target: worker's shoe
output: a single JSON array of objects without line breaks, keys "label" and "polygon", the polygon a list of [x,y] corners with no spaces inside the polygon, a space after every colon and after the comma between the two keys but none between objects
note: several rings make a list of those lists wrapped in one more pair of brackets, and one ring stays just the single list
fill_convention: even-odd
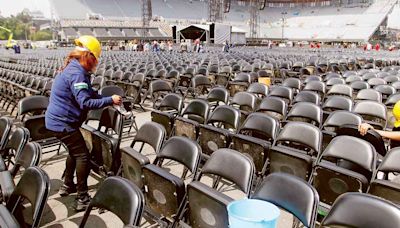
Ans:
[{"label": "worker's shoe", "polygon": [[83,193],[85,194],[79,194],[76,201],[76,206],[75,210],[78,212],[83,211],[85,211],[89,204],[91,199],[90,195],[87,193]]},{"label": "worker's shoe", "polygon": [[61,186],[58,193],[59,193],[60,196],[64,197],[77,192],[76,186],[75,185],[73,186],[68,186],[64,184],[64,185]]}]

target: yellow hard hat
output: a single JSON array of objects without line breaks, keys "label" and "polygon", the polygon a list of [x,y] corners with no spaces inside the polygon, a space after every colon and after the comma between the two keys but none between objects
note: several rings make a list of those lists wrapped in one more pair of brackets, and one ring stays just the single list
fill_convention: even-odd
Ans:
[{"label": "yellow hard hat", "polygon": [[77,39],[75,39],[75,44],[78,46],[86,49],[93,54],[98,60],[101,54],[101,45],[99,41],[93,36],[87,35],[83,35],[85,36],[82,36]]},{"label": "yellow hard hat", "polygon": [[392,113],[393,111],[393,115],[395,118],[396,119],[394,125],[396,127],[400,127],[400,101],[397,101],[396,104],[395,103]]}]

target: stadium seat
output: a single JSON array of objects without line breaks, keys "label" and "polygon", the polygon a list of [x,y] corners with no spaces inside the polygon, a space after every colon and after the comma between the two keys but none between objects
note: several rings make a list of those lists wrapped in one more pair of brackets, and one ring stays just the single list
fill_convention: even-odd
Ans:
[{"label": "stadium seat", "polygon": [[350,136],[343,136],[334,137],[317,161],[312,180],[312,183],[319,193],[323,210],[329,209],[336,199],[338,197],[342,194],[348,192],[366,192],[373,174],[376,168],[376,152],[374,147],[369,142]]},{"label": "stadium seat", "polygon": [[[187,170],[192,174],[192,181],[197,175],[198,169],[201,159],[201,149],[197,142],[184,137],[175,136],[166,141],[157,156],[154,164],[148,164],[143,167],[143,173],[146,192],[145,191],[146,204],[150,209],[153,214],[158,215],[162,218],[167,218],[171,223],[178,214],[178,210],[183,201],[186,194],[186,189],[184,181],[187,177]],[[183,166],[182,176],[178,177],[162,168],[166,165],[167,161],[173,161],[178,164]]]},{"label": "stadium seat", "polygon": [[298,122],[288,122],[278,135],[273,146],[270,150],[269,157],[269,164],[265,163],[263,170],[264,173],[269,173],[282,172],[291,174],[308,181],[311,175],[314,159],[320,154],[322,139],[322,132],[316,127],[308,123]]},{"label": "stadium seat", "polygon": [[100,186],[92,200],[86,210],[82,219],[79,227],[85,227],[88,220],[90,220],[90,214],[93,208],[105,209],[111,212],[117,216],[123,223],[125,227],[135,226],[139,226],[141,221],[143,210],[144,212],[144,198],[143,194],[138,187],[133,184],[129,181],[123,178],[119,177],[107,177],[104,181]]},{"label": "stadium seat", "polygon": [[[400,226],[400,212],[397,206],[389,202],[367,194],[359,193],[345,193],[336,200],[329,213],[322,222],[321,225],[330,227],[334,226],[361,227],[370,228],[377,227],[388,228]],[[382,221],[386,221],[383,224]]]},{"label": "stadium seat", "polygon": [[265,113],[281,121],[286,118],[286,114],[288,106],[283,99],[276,97],[267,97],[262,100],[257,110],[255,111]]},{"label": "stadium seat", "polygon": [[241,114],[239,110],[229,106],[218,106],[210,115],[205,124],[201,124],[199,127],[199,132],[198,141],[202,149],[204,157],[207,157],[215,151],[220,148],[227,148],[230,143],[230,134],[235,133],[239,127]]},{"label": "stadium seat", "polygon": [[122,133],[123,125],[123,115],[116,110],[116,109],[112,107],[108,107],[103,109],[100,119],[98,128],[96,129],[84,125],[81,129],[84,138],[89,150],[91,154],[91,159],[92,169],[96,172],[102,175],[108,175],[117,173],[121,163],[121,156],[119,147],[121,142]]},{"label": "stadium seat", "polygon": [[167,137],[171,136],[172,132],[175,122],[175,118],[181,114],[184,105],[182,96],[181,96],[177,94],[169,94],[164,97],[164,98],[160,103],[156,110],[151,111],[151,118],[153,122],[156,122],[162,125],[163,125],[167,132]]},{"label": "stadium seat", "polygon": [[29,139],[30,138],[28,129],[22,127],[18,127],[12,132],[8,141],[5,147],[0,151],[2,160],[0,160],[0,162],[4,162],[4,167],[0,168],[0,171],[4,171],[6,168],[7,170],[11,163],[14,165],[13,159],[15,162],[15,160],[20,154],[22,150],[25,146]]},{"label": "stadium seat", "polygon": [[14,166],[9,170],[5,170],[0,172],[0,184],[2,196],[3,201],[9,198],[15,187],[14,180],[15,177],[20,171],[21,166],[26,172],[26,169],[32,166],[38,166],[42,155],[42,151],[40,145],[34,142],[28,142],[23,148],[20,154],[16,157]]},{"label": "stadium seat", "polygon": [[[120,174],[123,170],[123,176],[131,181],[141,188],[144,186],[142,178],[142,169],[145,165],[150,164],[150,159],[146,156],[142,154],[143,149],[145,145],[150,146],[153,150],[155,154],[158,154],[163,144],[166,137],[166,132],[162,125],[153,122],[149,122],[142,125],[138,131],[130,146],[122,148],[121,149],[122,170],[120,166],[118,174]],[[136,149],[139,144],[140,144],[139,149]]]},{"label": "stadium seat", "polygon": [[[315,226],[319,201],[319,195],[313,186],[301,179],[292,175],[283,173],[274,173],[267,176],[250,198],[268,201],[290,213],[302,223],[306,227],[314,228]],[[293,228],[297,222],[295,219]]]},{"label": "stadium seat", "polygon": [[175,117],[175,127],[174,134],[177,136],[184,136],[192,139],[193,140],[197,140],[198,134],[198,129],[200,124],[206,123],[209,113],[210,108],[207,102],[203,100],[197,99],[189,103],[185,109],[180,117]]},{"label": "stadium seat", "polygon": [[30,167],[25,170],[21,178],[15,188],[6,204],[7,209],[13,214],[21,227],[26,226],[24,217],[22,214],[22,202],[28,201],[31,205],[31,209],[32,213],[30,214],[32,223],[30,227],[40,227],[40,223],[48,197],[50,193],[50,180],[46,172],[35,166],[34,167]]},{"label": "stadium seat", "polygon": [[[400,171],[398,164],[400,157],[400,152],[399,148],[394,148],[389,151],[378,168],[376,173],[375,173],[372,181],[368,190],[369,194],[375,195],[388,200],[398,205],[400,204],[400,187],[398,183],[389,180],[389,173],[396,173]],[[383,176],[379,178],[378,174]]]},{"label": "stadium seat", "polygon": [[371,124],[379,129],[385,129],[387,124],[386,107],[384,104],[376,102],[377,101],[360,101],[355,104],[352,111],[362,116],[364,120]]},{"label": "stadium seat", "polygon": [[[221,179],[232,182],[234,184],[244,193],[249,196],[255,171],[254,165],[250,158],[236,151],[229,149],[219,149],[212,154],[201,170],[197,178],[197,180],[187,185],[187,197],[186,202],[180,211],[179,216],[180,222],[184,222],[185,214],[189,225],[197,227],[229,227],[228,218],[227,205],[234,200],[233,199],[217,190],[219,184]],[[207,185],[201,182],[203,175],[215,175],[217,179],[212,186]],[[202,215],[207,212],[207,216]],[[223,162],[229,160],[229,163]],[[177,225],[177,220],[174,224]]]},{"label": "stadium seat", "polygon": [[255,164],[257,174],[259,175],[262,173],[262,169],[268,157],[269,150],[276,138],[279,130],[279,122],[275,118],[271,117],[266,114],[262,113],[251,113],[247,118],[239,129],[237,134],[231,134],[232,141],[231,148],[245,154],[248,154],[253,160]]}]

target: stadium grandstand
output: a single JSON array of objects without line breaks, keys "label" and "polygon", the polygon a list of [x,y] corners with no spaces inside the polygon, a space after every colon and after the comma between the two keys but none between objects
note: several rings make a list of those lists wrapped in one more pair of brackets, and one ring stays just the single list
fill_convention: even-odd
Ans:
[{"label": "stadium grandstand", "polygon": [[[4,45],[0,49],[0,228],[38,227],[95,228],[314,228],[400,228],[400,3],[394,0],[222,0],[48,0],[51,4],[51,19],[33,7],[16,16],[0,17],[0,35]],[[47,39],[39,41],[34,40],[39,27],[45,27]],[[21,48],[20,43],[33,43]],[[49,44],[41,47],[34,42]]]},{"label": "stadium grandstand", "polygon": [[[340,5],[335,1],[295,1],[291,2],[277,1],[268,1],[267,7],[259,12],[258,34],[257,38],[277,40],[282,39],[300,41],[318,41],[333,42],[337,41],[348,42],[364,42],[370,40],[375,35],[380,32],[380,28],[387,25],[389,16],[397,0],[384,0],[375,2],[361,1],[341,1]],[[72,0],[67,2],[60,0],[55,0],[51,3],[60,25],[60,31],[61,39],[75,38],[81,34],[81,30],[88,32],[87,28],[91,29],[89,33],[105,39],[124,39],[139,38],[143,33],[141,26],[141,1],[137,0],[110,1],[102,0]],[[153,19],[150,23],[149,37],[157,39],[169,39],[173,36],[172,25],[208,24],[208,1],[152,0],[152,13]],[[246,32],[246,37],[250,37],[250,23],[249,2],[243,1],[232,1],[229,13],[224,13],[221,23],[233,26]],[[88,20],[90,15],[96,15],[98,20]]]}]

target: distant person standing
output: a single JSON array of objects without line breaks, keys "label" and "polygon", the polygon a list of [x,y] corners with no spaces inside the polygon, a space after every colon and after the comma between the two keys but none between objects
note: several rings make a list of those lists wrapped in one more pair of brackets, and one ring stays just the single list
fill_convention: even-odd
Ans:
[{"label": "distant person standing", "polygon": [[151,47],[150,42],[146,42],[144,46],[144,52],[149,52]]},{"label": "distant person standing", "polygon": [[139,52],[143,52],[144,50],[144,46],[142,41],[141,40],[137,46],[137,51]]},{"label": "distant person standing", "polygon": [[169,52],[172,52],[173,50],[173,42],[172,41],[168,41],[168,48]]},{"label": "distant person standing", "polygon": [[13,46],[14,52],[16,54],[20,54],[21,53],[20,49],[20,45],[18,43]]},{"label": "distant person standing", "polygon": [[375,48],[376,51],[379,51],[380,49],[380,44],[378,43],[376,43]]},{"label": "distant person standing", "polygon": [[161,41],[160,46],[160,51],[164,52],[166,48],[166,44],[165,41]]},{"label": "distant person standing", "polygon": [[184,41],[183,39],[183,42],[181,42],[180,47],[181,52],[184,53],[182,52],[187,52],[188,48],[188,46],[185,39]]},{"label": "distant person standing", "polygon": [[195,42],[195,44],[194,51],[198,53],[200,52],[200,39],[196,39]]}]

